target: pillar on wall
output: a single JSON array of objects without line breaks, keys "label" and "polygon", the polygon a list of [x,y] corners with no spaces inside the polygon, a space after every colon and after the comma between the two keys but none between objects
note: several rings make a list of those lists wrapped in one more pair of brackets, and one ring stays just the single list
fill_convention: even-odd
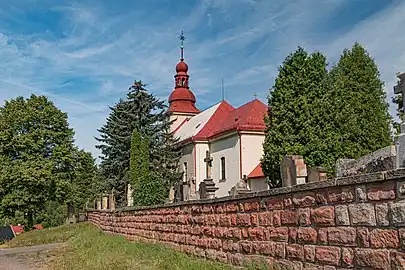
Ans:
[{"label": "pillar on wall", "polygon": [[108,209],[108,197],[107,195],[103,195],[102,200],[102,209],[104,210]]},{"label": "pillar on wall", "polygon": [[102,208],[101,203],[101,199],[97,199],[96,203],[97,207],[97,210],[101,210]]}]

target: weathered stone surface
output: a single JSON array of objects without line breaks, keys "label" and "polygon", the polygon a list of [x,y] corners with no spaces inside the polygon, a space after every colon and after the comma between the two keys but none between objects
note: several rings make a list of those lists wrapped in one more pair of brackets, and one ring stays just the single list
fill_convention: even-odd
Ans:
[{"label": "weathered stone surface", "polygon": [[327,232],[327,228],[320,228],[318,231],[318,243],[322,244],[326,244],[328,243]]},{"label": "weathered stone surface", "polygon": [[387,229],[375,229],[370,232],[370,239],[371,247],[376,248],[398,248],[399,246],[399,237],[398,232],[397,230]]},{"label": "weathered stone surface", "polygon": [[367,196],[368,200],[374,201],[387,200],[391,200],[395,199],[395,182],[393,181],[386,181],[388,182],[377,183],[371,184],[367,186]]},{"label": "weathered stone surface", "polygon": [[313,245],[304,245],[304,257],[306,261],[313,262],[315,261],[315,246]]},{"label": "weathered stone surface", "polygon": [[294,197],[293,195],[292,201],[295,207],[307,207],[315,205],[316,202],[315,195],[313,192],[306,192],[304,193],[295,195]]},{"label": "weathered stone surface", "polygon": [[281,223],[284,225],[294,225],[298,224],[298,215],[297,211],[295,211],[285,210],[281,212]]},{"label": "weathered stone surface", "polygon": [[286,245],[286,255],[288,259],[298,260],[300,261],[304,261],[304,249],[302,245],[296,244],[290,244]]},{"label": "weathered stone surface", "polygon": [[317,231],[313,228],[308,228],[300,227],[302,228],[298,228],[298,230],[297,241],[300,243],[304,243],[315,244],[317,240]]},{"label": "weathered stone surface", "polygon": [[311,224],[310,215],[310,209],[308,208],[300,208],[302,209],[298,209],[298,221],[300,226],[306,226]]},{"label": "weathered stone surface", "polygon": [[400,226],[405,226],[405,201],[400,201],[402,202],[390,203],[390,208],[392,217],[391,220],[393,225]]},{"label": "weathered stone surface", "polygon": [[390,269],[389,251],[379,250],[365,249],[357,248],[359,249],[355,249],[355,263],[356,267],[360,267],[361,268],[365,267],[369,267],[373,269]]},{"label": "weathered stone surface", "polygon": [[351,267],[353,266],[354,254],[354,250],[350,248],[342,248],[342,259],[343,265],[347,267]]},{"label": "weathered stone surface", "polygon": [[392,262],[391,269],[401,269],[401,270],[405,269],[405,253],[403,252],[396,252],[394,251],[390,253],[391,260]]},{"label": "weathered stone surface", "polygon": [[328,241],[330,245],[339,246],[356,246],[356,229],[352,227],[329,227],[328,230]]},{"label": "weathered stone surface", "polygon": [[401,248],[405,250],[405,229],[399,229],[398,231],[399,233]]},{"label": "weathered stone surface", "polygon": [[316,260],[324,264],[334,265],[338,266],[340,262],[340,248],[336,247],[318,247],[320,246],[316,247]]},{"label": "weathered stone surface", "polygon": [[334,209],[332,206],[325,206],[314,209],[311,210],[311,218],[313,223],[320,226],[328,226],[333,225],[335,224]]},{"label": "weathered stone surface", "polygon": [[362,203],[360,204],[350,204],[349,207],[349,212],[352,224],[352,225],[356,225],[375,226],[376,224],[376,220],[374,208],[373,204],[366,203]]},{"label": "weathered stone surface", "polygon": [[358,245],[361,247],[369,247],[370,245],[369,235],[369,231],[368,228],[364,228],[358,227],[357,229],[356,227],[358,240]]},{"label": "weathered stone surface", "polygon": [[388,206],[388,204],[387,203],[383,203],[381,204],[377,204],[375,205],[376,217],[377,225],[380,226],[389,226]]},{"label": "weathered stone surface", "polygon": [[349,215],[347,206],[345,205],[337,205],[339,206],[335,206],[335,213],[336,221],[336,225],[350,225]]}]

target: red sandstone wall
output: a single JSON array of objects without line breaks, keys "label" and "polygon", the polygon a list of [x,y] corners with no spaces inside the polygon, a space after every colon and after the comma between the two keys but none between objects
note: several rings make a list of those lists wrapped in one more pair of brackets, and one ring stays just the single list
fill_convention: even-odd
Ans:
[{"label": "red sandstone wall", "polygon": [[190,254],[237,265],[250,260],[264,259],[270,264],[274,262],[296,269],[405,269],[405,196],[400,191],[405,192],[405,170],[358,177],[345,178],[262,192],[248,198],[224,199],[164,206],[134,210],[110,211],[88,210],[89,221],[101,227],[104,231],[123,235],[130,240],[144,240],[164,243]]}]

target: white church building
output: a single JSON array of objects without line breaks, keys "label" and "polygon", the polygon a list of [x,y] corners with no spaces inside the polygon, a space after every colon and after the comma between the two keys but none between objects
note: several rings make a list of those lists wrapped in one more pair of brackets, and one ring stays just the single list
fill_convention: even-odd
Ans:
[{"label": "white church building", "polygon": [[176,65],[175,87],[169,98],[169,110],[173,123],[171,129],[174,135],[179,141],[179,146],[182,150],[179,169],[183,172],[183,183],[187,188],[183,193],[183,200],[189,200],[197,194],[199,185],[207,176],[206,164],[205,160],[207,156],[212,160],[211,177],[219,189],[215,193],[216,197],[228,196],[230,190],[243,178],[250,190],[255,191],[268,189],[260,164],[260,160],[263,154],[263,147],[265,127],[264,118],[269,108],[260,101],[255,99],[237,108],[224,101],[218,103],[203,111],[196,108],[196,99],[189,87],[188,65],[184,61],[182,44],[180,62]]}]

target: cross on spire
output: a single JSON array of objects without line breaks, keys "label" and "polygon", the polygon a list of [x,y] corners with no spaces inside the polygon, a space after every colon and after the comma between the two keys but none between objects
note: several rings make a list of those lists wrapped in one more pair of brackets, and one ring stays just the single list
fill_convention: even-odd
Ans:
[{"label": "cross on spire", "polygon": [[186,39],[182,30],[181,33],[179,37],[179,38],[181,42],[181,47],[180,45],[181,51],[181,61],[185,60],[184,59],[183,53],[184,47],[184,40]]},{"label": "cross on spire", "polygon": [[257,100],[257,93],[255,91],[254,95],[254,99]]}]

